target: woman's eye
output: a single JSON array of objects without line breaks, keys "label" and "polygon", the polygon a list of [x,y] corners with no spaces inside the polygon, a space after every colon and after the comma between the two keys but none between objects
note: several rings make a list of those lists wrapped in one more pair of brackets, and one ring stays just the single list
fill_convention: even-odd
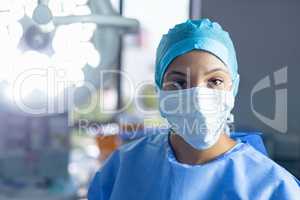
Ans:
[{"label": "woman's eye", "polygon": [[218,87],[224,84],[223,83],[224,81],[222,79],[214,78],[212,80],[211,78],[208,82],[208,86],[212,88],[214,87]]},{"label": "woman's eye", "polygon": [[174,82],[177,83],[175,84],[181,88],[185,88],[186,86],[186,81],[184,80],[178,80]]},{"label": "woman's eye", "polygon": [[185,89],[186,87],[186,81],[184,80],[175,80],[171,82],[171,89],[177,90],[180,89]]}]

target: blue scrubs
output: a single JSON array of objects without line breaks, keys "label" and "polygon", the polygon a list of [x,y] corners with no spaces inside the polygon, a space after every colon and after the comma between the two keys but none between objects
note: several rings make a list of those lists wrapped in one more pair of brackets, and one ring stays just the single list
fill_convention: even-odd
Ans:
[{"label": "blue scrubs", "polygon": [[236,200],[267,200],[271,199],[278,200],[300,200],[300,187],[295,178],[287,171],[248,144],[239,141],[232,149],[213,160],[204,164],[196,165],[191,165],[180,163],[176,160],[173,151],[168,142],[168,134],[157,134],[144,137],[121,147],[112,154],[101,169],[96,174],[90,186],[88,196],[89,200],[163,200],[171,199],[172,200]]}]

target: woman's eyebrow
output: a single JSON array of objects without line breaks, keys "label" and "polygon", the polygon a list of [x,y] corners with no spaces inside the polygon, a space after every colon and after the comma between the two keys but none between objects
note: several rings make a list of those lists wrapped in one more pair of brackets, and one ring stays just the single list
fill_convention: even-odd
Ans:
[{"label": "woman's eyebrow", "polygon": [[168,74],[169,75],[175,75],[186,76],[186,74],[182,72],[178,71],[173,71]]},{"label": "woman's eyebrow", "polygon": [[209,71],[204,73],[204,75],[206,75],[217,72],[217,71],[221,71],[224,72],[228,74],[229,72],[229,71],[223,68],[217,68],[213,69]]}]

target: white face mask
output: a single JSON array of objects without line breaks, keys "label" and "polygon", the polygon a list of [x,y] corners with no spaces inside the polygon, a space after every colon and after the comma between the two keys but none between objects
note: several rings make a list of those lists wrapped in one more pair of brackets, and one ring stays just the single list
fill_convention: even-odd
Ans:
[{"label": "white face mask", "polygon": [[234,97],[232,91],[217,90],[204,87],[194,87],[189,89],[177,90],[159,90],[159,107],[162,117],[166,118],[172,129],[175,133],[179,135],[188,143],[193,147],[199,150],[207,149],[212,146],[218,141],[219,137],[226,127],[229,116],[231,111],[234,106]]}]

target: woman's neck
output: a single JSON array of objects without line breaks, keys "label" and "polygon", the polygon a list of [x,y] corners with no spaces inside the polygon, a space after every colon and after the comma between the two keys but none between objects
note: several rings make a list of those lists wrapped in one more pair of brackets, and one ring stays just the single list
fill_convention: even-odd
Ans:
[{"label": "woman's neck", "polygon": [[209,161],[226,152],[235,146],[236,142],[230,138],[230,137],[225,134],[222,134],[216,144],[209,148],[204,150],[198,150],[192,147],[192,146],[185,142],[183,138],[176,134],[170,134],[169,137],[170,144],[175,154],[176,159],[180,162],[183,163],[192,165],[201,164],[202,164]]}]

